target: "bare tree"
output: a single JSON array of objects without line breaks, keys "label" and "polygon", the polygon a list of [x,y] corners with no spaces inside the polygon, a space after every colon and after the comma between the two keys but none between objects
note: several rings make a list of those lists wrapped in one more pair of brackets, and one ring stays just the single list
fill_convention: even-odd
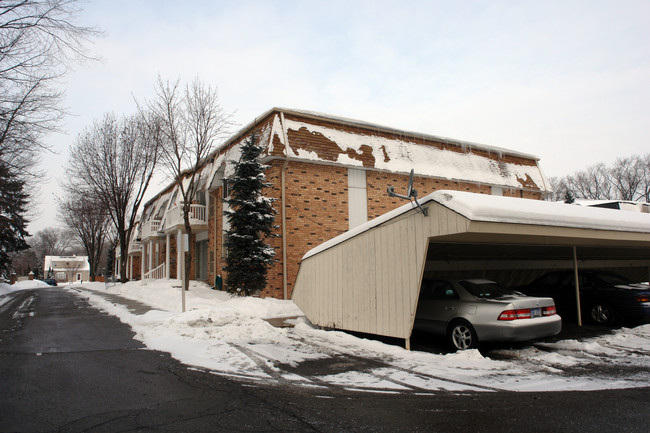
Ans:
[{"label": "bare tree", "polygon": [[[58,79],[64,75],[71,65],[82,59],[88,59],[84,50],[85,43],[99,33],[92,29],[76,25],[75,20],[79,11],[77,0],[1,0],[0,5],[0,165],[2,173],[13,182],[0,182],[0,196],[12,195],[11,184],[21,182],[26,201],[36,192],[36,182],[42,174],[37,168],[40,155],[49,147],[43,139],[46,134],[55,130],[65,112],[61,107],[62,93],[56,88]],[[27,234],[24,228],[16,227],[6,230],[6,223],[0,233],[0,257],[4,251],[15,251],[16,241],[24,243],[24,238]],[[23,219],[27,210],[14,207],[13,212],[15,216]],[[0,267],[7,267],[5,262]]]},{"label": "bare tree", "polygon": [[552,192],[546,199],[552,201],[562,201],[571,202],[574,198],[569,190],[565,177],[556,176],[548,178]]},{"label": "bare tree", "polygon": [[[159,129],[154,122],[145,122],[143,118],[135,116],[118,119],[114,115],[108,114],[100,121],[96,121],[91,128],[87,129],[77,138],[70,151],[71,155],[70,165],[71,171],[77,174],[81,183],[96,195],[105,205],[118,238],[121,251],[127,252],[132,229],[137,219],[137,213],[153,175],[159,156]],[[127,253],[121,255],[120,268],[122,282],[126,282],[126,263]]]},{"label": "bare tree", "polygon": [[58,79],[65,74],[72,64],[88,58],[84,49],[85,44],[99,33],[94,29],[79,26],[74,23],[79,11],[78,0],[2,0],[0,4],[0,159],[7,163],[11,172],[28,182],[39,174],[35,167],[39,160],[39,155],[48,146],[43,140],[44,135],[55,130],[64,113],[60,105],[63,94],[56,89]]},{"label": "bare tree", "polygon": [[569,196],[576,198],[599,200],[611,200],[642,201],[647,202],[650,197],[650,154],[643,156],[636,155],[618,158],[612,165],[608,166],[603,163],[593,165],[584,170],[577,171],[574,174],[550,179],[551,185],[554,191],[553,200],[564,200]]},{"label": "bare tree", "polygon": [[95,281],[99,268],[105,241],[110,225],[110,221],[106,204],[91,191],[86,191],[73,184],[67,184],[66,189],[66,196],[58,201],[59,215],[83,247],[88,258],[90,270],[90,280]]},{"label": "bare tree", "polygon": [[[174,82],[164,81],[159,76],[156,88],[156,96],[140,111],[148,114],[149,121],[161,127],[161,160],[170,178],[175,181],[181,197],[185,233],[191,236],[192,230],[190,222],[191,204],[199,191],[200,179],[200,168],[222,139],[228,136],[230,131],[232,114],[225,113],[219,102],[218,91],[196,79],[182,88],[179,80]],[[185,261],[185,276],[189,275],[192,255],[190,250]],[[189,280],[185,277],[184,286],[185,291],[189,286]]]},{"label": "bare tree", "polygon": [[641,158],[637,154],[630,157],[618,158],[614,163],[610,170],[609,181],[616,192],[616,197],[622,200],[635,201],[643,196],[640,189],[644,176],[644,169]]},{"label": "bare tree", "polygon": [[[44,260],[45,256],[59,256],[69,254],[72,250],[72,236],[69,230],[58,228],[47,228],[36,233],[29,241],[31,248],[34,252],[36,260],[37,269],[41,269],[44,265]],[[43,269],[43,274],[47,275],[48,269]]]},{"label": "bare tree", "polygon": [[640,157],[640,164],[643,170],[643,177],[640,183],[639,187],[640,201],[650,203],[650,153]]},{"label": "bare tree", "polygon": [[34,271],[35,278],[40,278],[43,274],[42,270],[44,263],[37,258],[37,252],[32,248],[31,248],[14,253],[11,259],[12,270],[19,276],[26,276],[30,271]]},{"label": "bare tree", "polygon": [[608,170],[605,165],[601,163],[587,167],[587,169],[576,173],[567,177],[568,188],[574,192],[574,196],[587,199],[596,200],[608,199],[612,196]]},{"label": "bare tree", "polygon": [[66,230],[58,228],[47,228],[36,233],[33,240],[30,242],[40,255],[44,256],[48,255],[57,256],[66,254],[67,251],[70,250],[72,241],[70,232]]}]

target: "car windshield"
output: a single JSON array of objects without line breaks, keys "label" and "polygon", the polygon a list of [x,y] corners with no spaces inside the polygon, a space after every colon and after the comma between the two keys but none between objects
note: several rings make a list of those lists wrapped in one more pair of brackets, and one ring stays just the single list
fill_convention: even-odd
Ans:
[{"label": "car windshield", "polygon": [[471,294],[476,297],[484,299],[493,299],[511,296],[522,296],[522,294],[513,290],[505,288],[494,282],[482,281],[469,281],[459,281],[460,285],[466,289]]},{"label": "car windshield", "polygon": [[619,285],[626,285],[630,283],[627,279],[619,275],[611,273],[600,273],[596,275],[599,279],[608,285],[614,286]]}]

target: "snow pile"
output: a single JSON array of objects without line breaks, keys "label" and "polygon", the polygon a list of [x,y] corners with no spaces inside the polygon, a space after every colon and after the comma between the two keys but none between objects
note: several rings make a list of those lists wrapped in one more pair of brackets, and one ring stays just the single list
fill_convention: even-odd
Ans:
[{"label": "snow pile", "polygon": [[[168,352],[181,362],[223,375],[248,381],[388,392],[422,392],[445,390],[454,392],[508,390],[514,391],[583,390],[649,386],[650,375],[646,368],[650,361],[650,325],[616,331],[610,335],[583,340],[568,340],[493,351],[484,356],[477,349],[446,354],[411,351],[374,340],[364,339],[339,331],[326,331],[315,328],[305,319],[292,301],[232,296],[223,292],[212,290],[204,284],[194,283],[186,294],[187,312],[180,313],[181,292],[179,280],[159,280],[146,283],[134,282],[106,287],[102,284],[90,283],[75,287],[95,305],[118,317],[132,327],[137,336],[148,348]],[[114,295],[149,303],[153,308],[143,314],[131,313]],[[291,322],[295,327],[274,327],[266,320],[280,317]],[[610,374],[612,366],[618,370],[615,375]],[[608,371],[602,374],[598,373],[599,367]]]},{"label": "snow pile", "polygon": [[38,280],[27,280],[18,282],[12,285],[2,282],[0,284],[0,307],[2,306],[12,299],[7,295],[14,292],[22,290],[39,288],[46,287],[50,287],[42,281]]},{"label": "snow pile", "polygon": [[[129,324],[136,333],[136,338],[152,349],[169,352],[184,363],[231,374],[242,374],[253,377],[266,377],[254,361],[241,350],[242,346],[255,345],[290,363],[320,356],[314,351],[297,356],[287,348],[293,344],[281,329],[276,328],[263,319],[301,316],[302,312],[290,301],[233,296],[225,292],[213,290],[203,283],[192,281],[186,296],[186,313],[181,313],[181,284],[179,280],[157,280],[143,284],[139,281],[120,284],[104,289],[104,285],[96,283],[85,284],[83,288],[92,289],[97,293],[87,292],[92,302]],[[140,316],[130,314],[126,308],[101,298],[101,293],[117,294],[126,298],[145,302],[160,310],[152,310]]]},{"label": "snow pile", "polygon": [[0,296],[20,290],[32,289],[36,288],[49,287],[48,283],[38,280],[27,280],[23,281],[19,281],[12,285],[5,283],[0,283]]},{"label": "snow pile", "polygon": [[[210,289],[207,284],[191,280],[189,290],[185,292],[186,296],[186,310],[211,309],[218,306],[227,305],[240,313],[263,318],[297,316],[303,314],[292,301],[286,301],[275,299],[264,299],[252,297],[244,297],[234,296],[222,291]],[[182,308],[182,300],[181,281],[176,279],[160,279],[149,281],[134,281],[112,286],[101,283],[91,283],[82,285],[89,288],[119,295],[129,299],[140,301],[162,310],[174,312],[180,312]]]}]

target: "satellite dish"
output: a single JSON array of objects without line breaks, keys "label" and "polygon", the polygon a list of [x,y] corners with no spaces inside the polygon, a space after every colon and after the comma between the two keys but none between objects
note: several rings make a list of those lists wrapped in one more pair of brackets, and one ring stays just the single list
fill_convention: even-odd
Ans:
[{"label": "satellite dish", "polygon": [[389,197],[396,197],[411,201],[411,198],[413,198],[415,203],[423,214],[425,216],[429,215],[428,214],[426,209],[422,208],[417,200],[417,191],[413,188],[414,180],[414,169],[411,169],[408,182],[407,189],[407,195],[402,195],[395,193],[395,188],[391,186],[388,186],[387,193]]}]

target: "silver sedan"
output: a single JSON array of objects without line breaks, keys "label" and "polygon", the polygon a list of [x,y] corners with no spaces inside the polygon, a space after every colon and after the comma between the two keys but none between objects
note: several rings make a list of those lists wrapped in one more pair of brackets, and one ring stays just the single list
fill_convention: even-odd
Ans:
[{"label": "silver sedan", "polygon": [[415,328],[445,336],[455,350],[477,348],[479,341],[523,341],[537,339],[558,334],[561,329],[561,318],[557,314],[553,299],[544,297],[530,297],[503,287],[492,281],[483,279],[425,279],[422,284],[416,315]]}]

